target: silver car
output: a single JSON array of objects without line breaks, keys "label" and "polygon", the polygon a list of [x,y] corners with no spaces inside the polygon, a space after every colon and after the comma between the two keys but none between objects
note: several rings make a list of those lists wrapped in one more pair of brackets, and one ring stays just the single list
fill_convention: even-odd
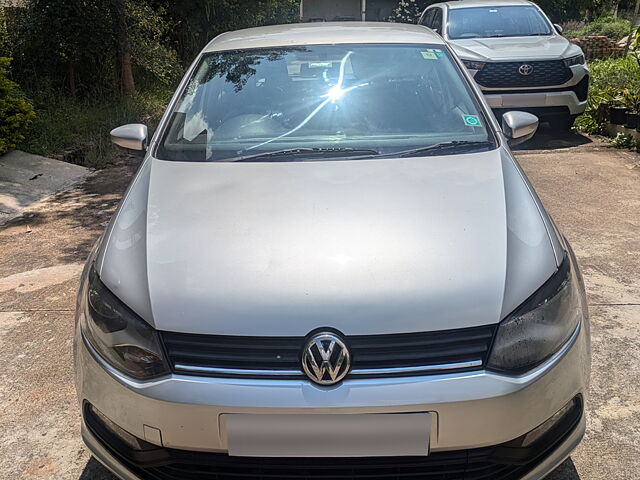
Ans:
[{"label": "silver car", "polygon": [[589,84],[589,72],[582,49],[564,38],[561,26],[552,24],[540,7],[526,0],[466,0],[438,3],[425,10],[418,23],[433,29],[442,35],[469,69],[485,95],[489,104],[499,114],[515,108],[535,114],[558,130],[569,130],[573,125],[575,118],[586,110]]},{"label": "silver car", "polygon": [[420,26],[368,23],[323,23],[259,28],[223,34],[210,42],[188,71],[150,143],[144,125],[127,125],[111,132],[115,143],[147,154],[113,219],[86,264],[78,297],[75,357],[83,439],[96,458],[121,479],[317,479],[540,479],[562,462],[580,441],[585,431],[584,407],[590,366],[589,327],[583,283],[572,250],[553,224],[507,146],[533,136],[538,119],[522,111],[505,113],[500,127],[465,68],[439,36]]}]

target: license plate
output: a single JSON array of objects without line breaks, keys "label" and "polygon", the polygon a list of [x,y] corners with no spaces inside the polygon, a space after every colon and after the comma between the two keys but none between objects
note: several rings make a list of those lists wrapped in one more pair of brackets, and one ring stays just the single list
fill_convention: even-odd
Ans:
[{"label": "license plate", "polygon": [[282,457],[366,457],[389,456],[428,456],[432,417],[430,413],[412,413],[410,414],[222,414],[221,419],[221,430],[231,456]]}]

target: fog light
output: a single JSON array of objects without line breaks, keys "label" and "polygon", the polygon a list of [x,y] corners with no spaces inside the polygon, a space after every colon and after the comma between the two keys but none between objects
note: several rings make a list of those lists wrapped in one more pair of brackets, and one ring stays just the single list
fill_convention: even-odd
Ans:
[{"label": "fog light", "polygon": [[[134,450],[141,451],[146,451],[156,449],[158,447],[136,437],[125,430],[111,420],[91,404],[87,404],[87,412],[90,418],[87,419],[90,426],[95,430],[97,426],[101,427],[128,447]],[[90,425],[93,423],[97,423],[99,425]]]},{"label": "fog light", "polygon": [[570,434],[579,423],[582,416],[582,397],[577,395],[561,409],[539,426],[527,433],[509,442],[497,446],[492,455],[493,460],[500,463],[522,465],[536,461],[552,450]]},{"label": "fog light", "polygon": [[521,447],[527,447],[533,444],[542,437],[564,418],[566,414],[570,412],[575,406],[577,401],[575,398],[571,401],[544,423],[525,435],[522,440]]}]

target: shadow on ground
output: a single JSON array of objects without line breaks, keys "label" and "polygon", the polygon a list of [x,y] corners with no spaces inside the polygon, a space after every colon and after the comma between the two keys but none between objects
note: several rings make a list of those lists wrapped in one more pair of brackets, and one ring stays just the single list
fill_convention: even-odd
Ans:
[{"label": "shadow on ground", "polygon": [[[81,475],[78,480],[116,480],[118,479],[105,469],[98,461],[91,457],[87,463]],[[544,480],[582,480],[578,473],[572,460],[569,458]]]},{"label": "shadow on ground", "polygon": [[542,125],[532,140],[513,148],[514,151],[522,151],[548,149],[560,149],[569,148],[592,143],[592,140],[585,136],[575,132],[560,132],[552,130],[550,126]]},{"label": "shadow on ground", "polygon": [[28,231],[53,227],[55,240],[59,253],[57,260],[61,263],[84,262],[96,240],[105,229],[119,202],[123,193],[141,162],[141,158],[137,156],[130,156],[123,154],[114,166],[96,173],[74,188],[56,194],[45,205],[26,212],[4,223],[0,229],[6,231]]},{"label": "shadow on ground", "polygon": [[84,468],[78,480],[117,480],[115,476],[113,475],[95,459],[96,458],[91,457]]}]

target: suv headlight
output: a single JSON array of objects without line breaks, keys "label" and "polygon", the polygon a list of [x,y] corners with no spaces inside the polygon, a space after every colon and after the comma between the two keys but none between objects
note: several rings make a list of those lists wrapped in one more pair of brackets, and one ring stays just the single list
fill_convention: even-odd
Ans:
[{"label": "suv headlight", "polygon": [[565,66],[569,67],[577,65],[584,65],[585,63],[585,58],[583,54],[579,54],[581,55],[574,56],[563,60],[565,65]]},{"label": "suv headlight", "polygon": [[485,62],[476,61],[468,60],[462,60],[467,69],[471,70],[475,70],[479,71],[483,69],[485,65]]},{"label": "suv headlight", "polygon": [[80,316],[80,325],[84,337],[101,357],[119,371],[134,378],[144,380],[168,374],[170,370],[164,356],[157,332],[116,297],[100,280],[95,269],[91,268],[84,286],[82,312]]},{"label": "suv headlight", "polygon": [[539,365],[556,353],[569,339],[575,331],[582,316],[581,302],[577,278],[572,270],[569,258],[566,254],[562,264],[550,279],[499,325],[498,330],[487,365],[489,369],[512,374],[523,373]]}]

